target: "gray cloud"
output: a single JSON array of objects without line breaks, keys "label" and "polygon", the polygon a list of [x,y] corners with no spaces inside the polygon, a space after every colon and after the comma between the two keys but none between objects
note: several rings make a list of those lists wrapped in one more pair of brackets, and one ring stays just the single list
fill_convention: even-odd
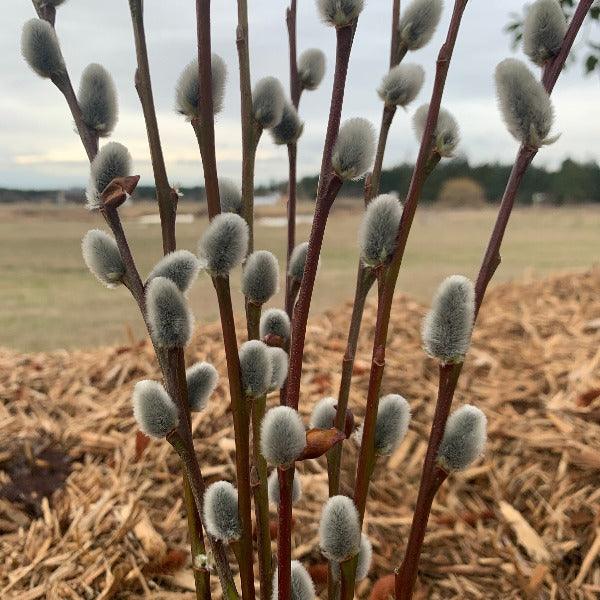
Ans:
[{"label": "gray cloud", "polygon": [[[3,34],[0,38],[0,111],[3,120],[0,132],[0,186],[38,187],[83,184],[87,177],[87,167],[65,103],[53,86],[30,72],[20,56],[19,41],[22,23],[35,14],[29,2],[22,0],[4,0]],[[510,12],[522,10],[523,0],[506,0],[502,2],[473,2],[468,5],[448,80],[444,105],[454,113],[462,129],[461,152],[474,163],[497,160],[509,162],[515,156],[516,144],[506,132],[497,111],[492,76],[496,63],[512,53],[503,27]],[[114,76],[120,95],[120,119],[113,138],[127,145],[145,182],[152,179],[142,115],[132,81],[135,67],[128,10],[123,0],[72,0],[59,9],[57,28],[68,66],[75,84],[88,62],[102,62]],[[167,3],[146,1],[146,24],[155,97],[170,180],[187,185],[201,182],[202,172],[196,143],[189,125],[173,112],[173,89],[180,71],[196,55],[194,4],[186,0],[172,0]],[[343,117],[364,116],[378,126],[381,107],[375,90],[388,65],[390,0],[369,0],[359,23],[348,78]],[[598,86],[596,78],[584,79],[577,65],[562,76],[555,93],[556,129],[564,133],[557,144],[542,150],[536,162],[553,166],[569,155],[579,159],[599,158],[598,121],[582,117],[596,111]],[[299,50],[314,46],[324,50],[328,58],[327,76],[318,91],[304,94],[300,111],[307,125],[299,147],[300,175],[318,172],[332,77],[335,32],[318,21],[313,1],[300,2],[298,20]],[[213,3],[213,49],[226,60],[229,70],[225,107],[217,122],[217,150],[220,173],[237,179],[240,169],[239,99],[235,39],[235,0]],[[250,13],[252,80],[268,75],[280,76],[287,89],[287,34],[284,21],[285,1],[253,2]],[[413,110],[430,96],[436,55],[445,34],[452,4],[448,0],[442,22],[432,42],[424,49],[408,56],[406,60],[423,64],[427,74],[424,89],[408,113],[399,111],[390,136],[385,165],[414,160],[417,148],[409,118]],[[261,143],[257,164],[257,182],[284,179],[288,165],[284,149],[275,146],[266,134]]]}]

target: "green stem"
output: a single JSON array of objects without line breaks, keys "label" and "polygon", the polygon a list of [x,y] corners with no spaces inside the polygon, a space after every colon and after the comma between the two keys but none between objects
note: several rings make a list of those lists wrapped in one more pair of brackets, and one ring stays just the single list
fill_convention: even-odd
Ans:
[{"label": "green stem", "polygon": [[[341,380],[338,395],[337,410],[335,420],[335,427],[341,431],[345,431],[345,421],[349,400],[349,395],[356,352],[366,300],[369,292],[376,278],[373,270],[365,267],[363,263],[359,261],[355,294],[346,348],[342,364]],[[344,444],[336,444],[327,454],[328,479],[329,483],[329,496],[337,495],[339,491],[342,452]]]}]

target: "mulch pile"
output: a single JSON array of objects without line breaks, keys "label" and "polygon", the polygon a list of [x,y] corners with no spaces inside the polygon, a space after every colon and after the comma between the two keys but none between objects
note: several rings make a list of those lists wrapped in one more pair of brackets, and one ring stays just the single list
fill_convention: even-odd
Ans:
[{"label": "mulch pile", "polygon": [[[489,440],[486,456],[466,472],[450,477],[435,500],[421,563],[419,598],[597,599],[600,588],[600,269],[584,273],[495,287],[483,307],[455,402],[479,405],[489,417]],[[130,392],[137,379],[158,376],[149,344],[134,341],[128,346],[87,351],[20,354],[0,349],[0,596],[3,600],[144,598],[167,599],[194,598],[177,462],[168,445],[152,441],[140,458],[136,456],[136,428],[131,414]],[[369,578],[359,585],[357,595],[367,599],[377,578],[390,573],[399,562],[409,527],[436,394],[437,366],[420,349],[419,325],[426,308],[407,297],[399,295],[395,304],[383,391],[400,393],[410,400],[414,417],[406,440],[393,456],[376,467],[365,524],[376,554]],[[336,393],[350,307],[315,318],[309,329],[301,408],[306,417],[318,398]],[[205,479],[234,479],[234,444],[224,380],[208,410],[194,420],[195,437]],[[324,462],[307,460],[300,469],[305,494],[295,510],[294,554],[318,577],[322,560],[318,549],[317,522],[327,489]],[[350,402],[359,422],[363,413],[375,312],[373,303],[367,309]],[[210,360],[224,374],[225,363],[218,325],[201,327],[189,351],[189,360]],[[349,492],[357,454],[352,440],[346,443],[344,492]]]}]

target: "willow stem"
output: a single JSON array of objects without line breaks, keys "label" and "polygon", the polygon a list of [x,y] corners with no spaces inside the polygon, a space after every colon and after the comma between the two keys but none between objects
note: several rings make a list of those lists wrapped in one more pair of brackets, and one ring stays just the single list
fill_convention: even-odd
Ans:
[{"label": "willow stem", "polygon": [[[341,380],[338,394],[337,409],[335,420],[335,426],[338,430],[343,431],[349,399],[353,369],[358,342],[366,300],[376,278],[373,269],[367,268],[359,261],[355,294],[346,347],[342,363]],[[339,494],[341,462],[343,444],[335,444],[327,454],[327,459],[329,490],[329,497]]]},{"label": "willow stem", "polygon": [[277,468],[279,484],[278,525],[277,550],[277,556],[278,568],[277,572],[278,582],[278,600],[289,600],[291,597],[291,545],[292,523],[292,490],[294,474],[294,466],[286,469],[281,468]]},{"label": "willow stem", "polygon": [[[287,213],[287,241],[286,264],[286,273],[289,272],[290,259],[296,244],[296,207],[297,185],[297,143],[292,143],[287,145],[288,155],[288,190]],[[288,277],[286,277],[286,310],[291,318],[292,306],[288,306],[287,300],[290,296],[292,292],[293,281]]]},{"label": "willow stem", "polygon": [[384,104],[376,154],[370,180],[370,184],[365,198],[366,204],[379,194],[381,173],[382,172],[383,162],[389,131],[396,113],[396,107],[392,105]]},{"label": "willow stem", "polygon": [[337,29],[336,62],[327,131],[325,141],[314,217],[308,247],[304,273],[298,295],[298,299],[294,310],[290,351],[290,363],[287,388],[286,403],[294,408],[298,408],[303,355],[308,317],[321,248],[328,215],[334,200],[341,187],[342,182],[332,171],[332,158],[333,147],[339,130],[348,65],[356,22],[353,25]]},{"label": "willow stem", "polygon": [[252,417],[254,468],[252,472],[254,476],[251,481],[254,497],[255,512],[257,527],[257,537],[260,583],[260,594],[261,600],[271,600],[272,590],[272,562],[270,528],[268,488],[268,475],[267,464],[261,452],[261,424],[266,411],[266,396],[252,400]]}]

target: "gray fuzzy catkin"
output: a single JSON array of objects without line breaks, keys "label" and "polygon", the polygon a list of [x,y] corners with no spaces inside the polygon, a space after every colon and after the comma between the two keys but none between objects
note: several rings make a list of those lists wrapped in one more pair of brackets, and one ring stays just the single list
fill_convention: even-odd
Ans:
[{"label": "gray fuzzy catkin", "polygon": [[281,119],[278,124],[271,128],[270,131],[274,143],[278,145],[285,145],[295,143],[303,132],[304,124],[300,119],[297,111],[292,104],[286,101],[283,111]]},{"label": "gray fuzzy catkin", "polygon": [[375,435],[375,450],[377,454],[384,456],[392,454],[402,441],[406,435],[410,421],[411,413],[409,404],[402,396],[395,394],[390,394],[381,398],[379,402],[376,424]]},{"label": "gray fuzzy catkin", "polygon": [[42,5],[48,5],[52,6],[57,7],[65,2],[67,0],[36,0],[36,3]]},{"label": "gray fuzzy catkin", "polygon": [[[460,141],[460,137],[458,125],[451,113],[443,108],[440,108],[438,119],[433,135],[433,146],[442,157],[451,157]],[[413,123],[416,135],[419,142],[421,141],[425,130],[429,108],[429,104],[424,104],[418,108],[413,117]]]},{"label": "gray fuzzy catkin", "polygon": [[109,136],[117,123],[118,115],[118,104],[116,87],[109,72],[100,64],[92,63],[86,67],[82,75],[77,98],[82,114],[83,120],[87,127],[102,137]]},{"label": "gray fuzzy catkin", "polygon": [[338,495],[329,498],[323,509],[320,522],[319,533],[321,551],[328,559],[339,563],[357,554],[359,550],[361,535],[360,525],[358,512],[352,499],[342,495]]},{"label": "gray fuzzy catkin", "polygon": [[200,241],[199,246],[199,256],[206,264],[206,268],[212,276],[226,276],[236,266],[241,263],[246,255],[249,237],[248,226],[245,220],[240,216],[234,213],[222,213],[213,218]]},{"label": "gray fuzzy catkin", "polygon": [[540,81],[535,77],[523,62],[515,59],[506,59],[497,65],[495,76],[498,102],[504,120],[508,130],[519,142],[536,147],[546,144],[553,123],[554,112],[550,97]]},{"label": "gray fuzzy catkin", "polygon": [[285,104],[286,103],[285,94],[282,84],[277,78],[269,76],[261,79],[256,84],[252,92],[252,107],[254,119],[264,128],[270,128],[278,125],[282,118]]},{"label": "gray fuzzy catkin", "polygon": [[[358,559],[356,571],[356,581],[360,581],[366,578],[372,562],[372,545],[367,535],[363,533],[361,536],[361,540],[358,555]],[[331,563],[332,572],[335,579],[338,580],[340,575],[339,563],[332,561]]]},{"label": "gray fuzzy catkin", "polygon": [[232,180],[227,178],[219,178],[218,182],[221,211],[223,213],[227,213],[227,212],[239,214],[241,213],[242,205],[242,199],[240,187]]},{"label": "gray fuzzy catkin", "polygon": [[347,120],[340,128],[337,139],[334,146],[332,156],[332,166],[339,177],[345,180],[353,180],[360,179],[372,166],[376,147],[374,126],[367,120],[362,118],[355,118]]},{"label": "gray fuzzy catkin", "polygon": [[[181,74],[176,85],[176,110],[181,114],[185,115],[189,119],[197,118],[200,114],[199,81],[199,68],[197,58],[187,65]],[[225,91],[225,86],[227,78],[227,68],[225,63],[219,55],[213,53],[211,56],[212,86],[213,114],[217,114],[222,110]]]},{"label": "gray fuzzy catkin", "polygon": [[30,67],[40,76],[44,78],[59,77],[66,73],[66,69],[59,42],[54,28],[46,21],[42,19],[34,18],[25,23],[22,30],[21,43],[21,51],[24,58]]},{"label": "gray fuzzy catkin", "polygon": [[300,84],[302,88],[311,91],[317,89],[323,79],[325,73],[326,63],[325,54],[319,49],[313,47],[302,52],[298,59],[298,65],[297,67]]},{"label": "gray fuzzy catkin", "polygon": [[[298,560],[291,560],[291,589],[290,600],[315,600],[316,593],[313,582],[308,572]],[[272,593],[271,600],[278,600],[278,574],[277,567],[274,571],[272,583]]]},{"label": "gray fuzzy catkin", "polygon": [[418,50],[427,44],[431,39],[440,20],[443,8],[443,4],[442,0],[413,0],[402,13],[399,25],[400,38],[409,50]]},{"label": "gray fuzzy catkin", "polygon": [[181,292],[186,292],[191,287],[198,274],[200,264],[196,256],[192,253],[186,250],[176,250],[165,255],[154,267],[148,277],[148,281],[156,277],[165,277],[175,283]]},{"label": "gray fuzzy catkin", "polygon": [[178,409],[162,385],[156,381],[144,380],[136,383],[133,393],[133,413],[140,430],[148,436],[156,438],[163,438],[178,425]]},{"label": "gray fuzzy catkin", "polygon": [[205,362],[200,362],[193,365],[186,370],[186,377],[188,392],[188,399],[191,412],[201,412],[206,406],[209,398],[216,388],[218,381],[218,373],[216,369],[212,364]]},{"label": "gray fuzzy catkin", "polygon": [[274,391],[282,388],[287,378],[289,361],[287,352],[281,348],[277,347],[268,347],[268,350],[271,361],[272,369],[271,381],[269,387],[269,391]]},{"label": "gray fuzzy catkin", "polygon": [[364,5],[364,0],[317,0],[317,4],[322,20],[326,23],[335,27],[344,27],[350,24],[353,20],[359,16],[363,9]]},{"label": "gray fuzzy catkin", "polygon": [[296,458],[300,455],[306,446],[306,431],[299,413],[289,406],[278,406],[268,410],[261,424],[261,452],[268,463],[277,466],[286,466],[292,464]]},{"label": "gray fuzzy catkin", "polygon": [[359,233],[359,243],[361,251],[361,258],[366,265],[372,267],[387,263],[393,254],[396,244],[397,233],[403,210],[402,206],[397,198],[391,195],[380,195],[369,204],[362,221]]},{"label": "gray fuzzy catkin", "polygon": [[248,300],[256,304],[262,305],[266,302],[277,292],[279,279],[279,267],[277,259],[271,252],[264,250],[258,250],[249,255],[245,263],[242,278],[242,291]]},{"label": "gray fuzzy catkin", "polygon": [[119,251],[115,239],[103,231],[94,229],[87,232],[82,240],[82,252],[85,263],[92,274],[102,283],[112,289],[122,282],[126,270]]},{"label": "gray fuzzy catkin", "polygon": [[[278,505],[280,501],[280,489],[277,469],[274,469],[268,478],[268,494],[269,502],[273,504]],[[292,503],[295,504],[299,501],[302,495],[302,486],[297,472],[295,470],[292,488]]]},{"label": "gray fuzzy catkin", "polygon": [[475,302],[474,284],[464,276],[454,275],[444,280],[439,287],[434,297],[431,309],[423,321],[422,334],[424,348],[429,355],[438,359],[443,363],[462,362],[470,344],[472,330],[474,322]]},{"label": "gray fuzzy catkin", "polygon": [[132,161],[131,156],[127,148],[123,145],[117,142],[111,141],[104,145],[97,154],[93,160],[90,167],[90,177],[86,193],[88,209],[92,210],[100,208],[101,202],[101,195],[104,190],[115,178],[129,176],[132,170]]},{"label": "gray fuzzy catkin", "polygon": [[437,461],[442,468],[449,472],[463,470],[469,467],[483,452],[486,440],[487,419],[481,410],[471,405],[464,405],[451,414],[447,421],[443,438],[438,451]]},{"label": "gray fuzzy catkin", "polygon": [[425,75],[423,68],[419,65],[410,63],[402,63],[392,68],[383,78],[378,91],[379,97],[388,105],[405,107],[416,98],[422,87]]},{"label": "gray fuzzy catkin", "polygon": [[308,242],[302,242],[294,248],[290,257],[288,268],[288,275],[293,281],[300,282],[302,279],[304,271],[308,249]]},{"label": "gray fuzzy catkin", "polygon": [[190,339],[193,328],[193,318],[185,297],[174,282],[164,277],[155,277],[146,285],[146,302],[147,316],[153,340],[158,346],[167,348],[184,347]]},{"label": "gray fuzzy catkin", "polygon": [[272,365],[271,356],[269,352],[269,347],[261,341],[255,340],[246,341],[240,348],[239,355],[242,384],[243,391],[248,398],[255,398],[265,395],[269,389],[272,378]]},{"label": "gray fuzzy catkin", "polygon": [[280,338],[285,342],[290,339],[291,327],[290,319],[286,312],[281,309],[272,308],[265,311],[262,315],[260,320],[259,331],[260,337],[263,339],[270,335],[276,336]]},{"label": "gray fuzzy catkin", "polygon": [[237,540],[241,537],[242,531],[238,508],[238,494],[236,489],[231,483],[224,481],[219,481],[210,485],[205,492],[203,509],[205,526],[209,534],[225,543]]},{"label": "gray fuzzy catkin", "polygon": [[337,399],[333,397],[325,397],[318,402],[314,407],[310,419],[310,427],[318,429],[329,429],[333,427],[337,411]]},{"label": "gray fuzzy catkin", "polygon": [[567,30],[567,24],[564,13],[558,0],[537,0],[528,9],[523,25],[522,39],[524,52],[535,64],[542,66],[558,54]]}]

